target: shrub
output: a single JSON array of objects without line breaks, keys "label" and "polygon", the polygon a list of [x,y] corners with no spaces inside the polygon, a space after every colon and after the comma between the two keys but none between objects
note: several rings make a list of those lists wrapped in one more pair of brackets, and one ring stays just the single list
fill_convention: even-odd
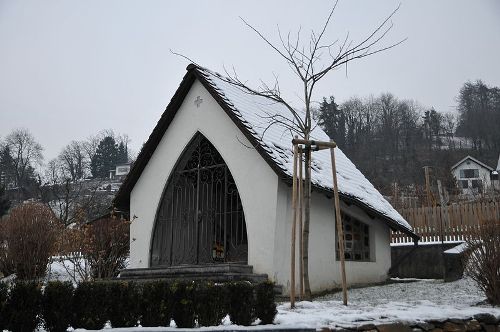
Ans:
[{"label": "shrub", "polygon": [[8,292],[8,288],[7,284],[0,282],[0,331],[3,331],[6,327],[7,322],[6,315],[6,305]]},{"label": "shrub", "polygon": [[90,243],[90,247],[84,254],[91,269],[92,276],[95,278],[109,278],[116,277],[120,271],[126,267],[126,261],[129,255],[129,231],[130,223],[129,221],[111,217],[112,218],[99,219],[86,227],[86,235],[89,239]]},{"label": "shrub", "polygon": [[274,287],[274,283],[268,281],[258,284],[256,287],[256,303],[255,308],[256,312],[256,316],[260,319],[262,324],[273,324],[274,319],[277,313],[275,298]]},{"label": "shrub", "polygon": [[225,294],[226,288],[221,285],[216,285],[211,282],[199,282],[196,287],[196,312],[199,326],[217,326],[221,323],[226,314],[226,301]]},{"label": "shrub", "polygon": [[177,282],[172,285],[172,289],[174,301],[173,306],[172,317],[176,323],[177,327],[184,328],[193,328],[195,325],[195,305],[194,301],[195,291],[195,284],[192,282]]},{"label": "shrub", "polygon": [[109,303],[108,306],[108,318],[110,321],[113,328],[118,327],[136,327],[139,319],[138,306],[138,302],[139,298],[138,289],[134,282],[108,282],[108,288],[107,295]]},{"label": "shrub", "polygon": [[7,325],[8,330],[15,332],[21,332],[34,331],[38,325],[39,321],[38,317],[40,312],[41,292],[38,284],[31,282],[16,282],[12,288],[8,297],[6,308],[8,320]]},{"label": "shrub", "polygon": [[[121,270],[126,267],[126,261],[129,255],[129,230],[130,222],[113,216],[108,218],[100,219],[84,225],[76,229],[66,229],[62,239],[60,248],[61,254],[67,257],[79,270],[78,277],[87,280],[91,278],[100,279],[112,278],[117,276]],[[74,256],[74,253],[80,253],[81,255]]]},{"label": "shrub", "polygon": [[147,282],[143,284],[139,308],[141,325],[144,327],[169,326],[171,321],[173,299],[169,284],[164,281],[153,281],[151,282]]},{"label": "shrub", "polygon": [[51,210],[43,204],[35,203],[24,203],[11,210],[8,216],[0,220],[0,243],[5,244],[0,247],[0,270],[6,275],[16,273],[18,279],[25,280],[31,280],[43,277],[46,271],[47,265],[51,256],[55,252],[57,239],[60,233],[61,225]]},{"label": "shrub", "polygon": [[70,326],[72,310],[73,286],[70,282],[53,281],[48,283],[44,290],[42,298],[42,313],[46,330],[53,332],[64,332]]},{"label": "shrub", "polygon": [[484,293],[488,302],[494,305],[500,305],[500,221],[495,222],[486,222],[465,241],[468,249],[467,261],[464,265],[466,266],[465,272],[476,282],[478,286]]},{"label": "shrub", "polygon": [[253,292],[254,288],[251,283],[244,281],[234,282],[228,284],[228,298],[229,296],[228,312],[232,323],[234,324],[248,326],[255,320],[255,301]]},{"label": "shrub", "polygon": [[106,302],[107,298],[106,289],[106,284],[103,282],[83,282],[78,285],[74,292],[73,301],[73,308],[72,327],[77,328],[82,328],[95,330],[102,329],[107,320],[106,313]]}]

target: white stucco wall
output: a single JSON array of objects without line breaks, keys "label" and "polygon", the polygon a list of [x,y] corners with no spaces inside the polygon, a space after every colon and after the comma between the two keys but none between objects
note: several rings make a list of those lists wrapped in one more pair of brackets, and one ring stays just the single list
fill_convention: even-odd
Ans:
[{"label": "white stucco wall", "polygon": [[[168,178],[179,157],[193,136],[199,131],[214,145],[224,159],[232,174],[239,191],[245,215],[249,243],[248,264],[253,265],[255,273],[267,273],[272,280],[284,286],[284,291],[288,292],[290,272],[291,204],[291,188],[282,181],[247,140],[232,121],[199,82],[195,82],[139,179],[131,192],[130,207],[131,216],[137,216],[131,225],[130,268],[142,268],[150,266],[150,250],[155,216]],[[322,194],[313,191],[310,234],[310,278],[312,290],[316,292],[337,287],[340,283],[340,262],[335,261],[335,230],[332,201]],[[385,280],[390,264],[390,237],[389,228],[380,221],[372,220],[358,208],[344,205],[344,210],[370,226],[370,239],[373,261],[369,262],[347,262],[347,279],[350,284],[374,282]],[[199,96],[204,100],[198,109],[193,101]],[[297,261],[297,281],[298,279],[298,259]]]},{"label": "white stucco wall", "polygon": [[[248,141],[208,92],[197,80],[189,92],[131,193],[130,204],[130,214],[137,217],[131,225],[130,268],[149,267],[150,251],[154,220],[167,179],[177,160],[193,136],[199,131],[214,145],[224,159],[237,185],[241,199],[246,220],[249,246],[248,263],[254,266],[254,272],[261,273],[272,270],[273,259],[271,254],[274,250],[274,223],[276,219],[276,208],[278,177]],[[198,109],[193,103],[198,95],[204,100]]]},{"label": "white stucco wall", "polygon": [[[461,188],[463,194],[468,194],[472,195],[476,193],[472,188],[472,184],[471,181],[477,179],[482,180],[483,186],[483,190],[486,190],[490,188],[492,184],[491,181],[490,170],[483,166],[470,159],[466,159],[466,160],[456,167],[457,168],[452,169],[452,173],[456,180],[459,181],[464,180],[468,180],[469,184],[469,188],[468,189],[460,187],[460,182],[458,187]],[[479,169],[479,177],[475,178],[470,178],[468,179],[460,177],[460,171],[467,169]]]},{"label": "white stucco wall", "polygon": [[[309,273],[311,289],[315,292],[341,287],[340,261],[336,261],[335,250],[335,241],[336,227],[334,221],[334,212],[332,199],[327,198],[324,194],[313,192],[312,194],[309,248]],[[365,262],[346,261],[346,272],[348,285],[378,282],[386,280],[388,271],[391,265],[390,240],[390,229],[386,224],[377,219],[372,219],[359,208],[352,205],[348,206],[341,201],[342,211],[356,218],[370,227],[370,237],[371,261]],[[291,232],[291,188],[282,183],[279,187],[279,209],[287,213],[281,213],[277,216],[284,219],[278,220],[276,234],[281,234],[277,240],[279,244],[275,253],[275,268],[274,273],[275,281],[284,286],[284,291],[288,292],[290,284],[290,254]],[[298,250],[297,248],[296,269],[296,282],[297,292],[299,286],[298,263]]]}]

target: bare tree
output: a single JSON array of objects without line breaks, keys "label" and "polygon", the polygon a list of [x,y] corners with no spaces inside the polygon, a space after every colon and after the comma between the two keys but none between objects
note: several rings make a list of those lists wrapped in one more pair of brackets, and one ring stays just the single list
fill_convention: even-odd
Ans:
[{"label": "bare tree", "polygon": [[[245,25],[253,31],[273,50],[285,61],[298,79],[303,94],[301,112],[282,96],[277,75],[272,85],[261,81],[261,85],[256,88],[251,87],[241,80],[234,69],[231,73],[226,70],[227,77],[226,81],[249,94],[264,97],[276,103],[284,105],[289,111],[290,119],[277,114],[269,114],[269,127],[273,125],[279,125],[306,140],[310,139],[311,132],[314,128],[312,117],[312,106],[314,89],[318,83],[332,71],[351,62],[392,48],[402,43],[405,39],[386,45],[379,45],[393,27],[391,19],[398,10],[399,6],[361,41],[356,42],[347,34],[342,40],[325,41],[325,34],[332,20],[338,2],[337,0],[319,31],[312,31],[307,40],[303,42],[300,27],[294,35],[290,32],[284,37],[278,28],[279,43],[274,44],[256,28],[242,18]],[[303,255],[305,296],[309,299],[311,294],[308,271],[308,259],[310,212],[311,180],[311,150],[305,152],[305,163],[304,206]]]},{"label": "bare tree", "polygon": [[58,158],[64,171],[70,175],[72,181],[80,180],[80,179],[84,178],[89,161],[84,148],[84,142],[73,141],[65,147],[63,149],[59,155]]},{"label": "bare tree", "polygon": [[7,151],[10,155],[11,171],[13,174],[14,186],[18,188],[19,192],[24,199],[31,197],[36,188],[35,168],[41,164],[43,159],[42,153],[43,149],[41,145],[37,142],[32,134],[26,129],[16,129],[9,134],[5,139],[4,144],[4,151]]},{"label": "bare tree", "polygon": [[93,219],[105,213],[111,204],[112,195],[106,191],[101,189],[103,181],[99,180],[72,181],[70,174],[67,173],[60,159],[58,158],[49,162],[45,172],[44,180],[45,184],[40,189],[42,202],[48,206],[66,227],[72,224],[79,224]]}]

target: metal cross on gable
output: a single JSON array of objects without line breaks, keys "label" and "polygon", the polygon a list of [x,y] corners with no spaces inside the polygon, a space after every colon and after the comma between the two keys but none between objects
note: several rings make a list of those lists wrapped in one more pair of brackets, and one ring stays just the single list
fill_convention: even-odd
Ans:
[{"label": "metal cross on gable", "polygon": [[198,108],[203,101],[202,97],[201,99],[200,96],[197,96],[194,102],[194,103],[197,107]]}]

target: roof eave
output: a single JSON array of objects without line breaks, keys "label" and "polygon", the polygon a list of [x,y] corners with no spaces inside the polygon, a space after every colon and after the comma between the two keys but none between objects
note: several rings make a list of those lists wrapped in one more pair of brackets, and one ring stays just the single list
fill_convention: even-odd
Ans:
[{"label": "roof eave", "polygon": [[133,164],[122,185],[116,195],[113,201],[113,205],[118,208],[129,210],[130,208],[130,195],[132,190],[157,147],[165,132],[190,89],[195,80],[195,76],[190,69],[188,70],[171,100],[167,106],[160,119],[142,148],[136,160]]}]

